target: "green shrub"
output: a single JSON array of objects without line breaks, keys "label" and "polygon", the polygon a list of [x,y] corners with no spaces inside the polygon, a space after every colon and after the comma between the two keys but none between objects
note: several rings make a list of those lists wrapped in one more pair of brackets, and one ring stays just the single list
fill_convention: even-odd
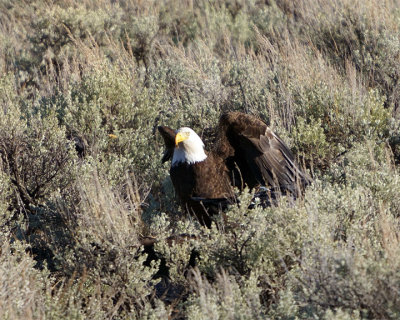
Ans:
[{"label": "green shrub", "polygon": [[[0,6],[0,210],[1,241],[0,266],[3,270],[0,310],[0,318],[114,319],[207,318],[335,319],[398,318],[398,233],[399,191],[398,50],[399,12],[394,1],[228,1],[51,1],[1,1]],[[254,200],[248,191],[239,196],[240,205],[233,205],[216,220],[211,230],[203,227],[192,217],[182,214],[168,174],[169,164],[160,164],[164,146],[156,126],[192,127],[211,150],[216,136],[215,127],[222,111],[243,111],[260,117],[287,142],[302,166],[313,174],[314,182],[297,200],[284,197],[268,208],[247,208]],[[154,245],[142,245],[147,236],[154,237]]]},{"label": "green shrub", "polygon": [[0,122],[0,136],[1,142],[0,147],[3,166],[3,171],[7,173],[16,192],[14,204],[19,206],[23,205],[29,210],[31,206],[36,206],[50,199],[53,194],[66,188],[74,180],[75,162],[75,156],[73,148],[65,138],[65,131],[63,127],[59,127],[55,113],[43,115],[39,112],[23,111],[16,98],[14,88],[7,86],[2,93],[3,104],[2,115]]},{"label": "green shrub", "polygon": [[256,277],[251,277],[247,280],[243,279],[237,280],[232,276],[230,276],[222,269],[217,275],[215,283],[210,283],[198,270],[194,270],[191,275],[191,285],[193,292],[189,297],[185,305],[185,314],[191,319],[249,319],[264,319],[266,315],[264,312],[259,299],[260,289],[257,285],[257,281]]},{"label": "green shrub", "polygon": [[[367,4],[361,1],[335,1],[333,5],[325,1],[321,1],[315,6],[306,5],[303,14],[305,21],[305,31],[311,33],[309,38],[317,48],[326,54],[339,68],[344,69],[347,60],[351,61],[366,80],[369,86],[378,88],[385,97],[387,106],[398,109],[398,68],[397,64],[399,48],[397,35],[399,28],[397,6],[392,2],[383,3],[378,1],[372,1]],[[390,15],[387,14],[388,10],[394,13]]]},{"label": "green shrub", "polygon": [[17,319],[21,318],[34,319],[39,319],[45,317],[46,301],[46,288],[50,297],[50,285],[51,279],[48,279],[48,271],[40,271],[34,268],[35,262],[25,251],[27,247],[18,242],[11,245],[3,242],[1,247],[0,264],[2,286],[0,292],[1,299],[0,306],[0,316],[4,319]]},{"label": "green shrub", "polygon": [[297,120],[297,125],[293,133],[293,143],[295,147],[293,148],[296,153],[301,155],[309,163],[318,163],[321,159],[325,159],[328,152],[328,144],[326,140],[326,136],[323,129],[321,125],[321,120],[315,120],[311,118],[308,125],[300,116]]},{"label": "green shrub", "polygon": [[[388,288],[398,281],[398,275],[391,266],[398,263],[393,248],[397,246],[397,229],[396,224],[398,206],[396,197],[388,196],[386,192],[396,192],[398,176],[386,159],[381,148],[367,148],[363,146],[354,149],[348,157],[348,162],[340,170],[345,171],[348,184],[346,186],[316,182],[312,190],[308,190],[305,197],[305,204],[308,215],[309,229],[313,231],[308,234],[308,240],[304,240],[298,264],[288,273],[287,288],[280,293],[285,300],[280,300],[276,310],[284,314],[283,305],[291,305],[295,314],[301,318],[308,318],[312,316],[323,317],[327,309],[342,311],[357,318],[357,312],[363,318],[397,318],[397,295],[387,295],[382,292],[393,292]],[[378,189],[389,184],[395,189],[390,191],[384,187],[385,191]],[[352,175],[358,171],[357,179]]]}]

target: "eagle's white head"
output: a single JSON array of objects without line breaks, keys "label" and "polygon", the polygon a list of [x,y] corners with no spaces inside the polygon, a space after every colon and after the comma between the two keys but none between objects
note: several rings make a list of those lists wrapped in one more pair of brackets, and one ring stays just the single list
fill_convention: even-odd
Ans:
[{"label": "eagle's white head", "polygon": [[175,147],[172,162],[172,166],[176,165],[180,163],[185,162],[191,164],[205,160],[207,156],[204,151],[204,144],[199,136],[191,129],[187,127],[182,128],[178,129],[175,139]]}]

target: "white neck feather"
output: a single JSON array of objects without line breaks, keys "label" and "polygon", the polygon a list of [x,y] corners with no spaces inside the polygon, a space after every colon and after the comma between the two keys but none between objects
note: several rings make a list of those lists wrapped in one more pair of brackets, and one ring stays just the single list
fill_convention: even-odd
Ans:
[{"label": "white neck feather", "polygon": [[175,148],[172,161],[172,166],[174,166],[180,163],[187,162],[185,163],[191,164],[205,160],[207,157],[202,147],[197,149],[198,150],[185,150],[185,149],[181,147],[179,148]]}]

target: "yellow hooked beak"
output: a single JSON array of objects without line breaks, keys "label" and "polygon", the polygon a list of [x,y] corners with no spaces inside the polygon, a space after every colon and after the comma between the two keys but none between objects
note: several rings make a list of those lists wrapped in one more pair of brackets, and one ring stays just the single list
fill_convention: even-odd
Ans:
[{"label": "yellow hooked beak", "polygon": [[179,132],[176,134],[175,141],[176,147],[178,147],[179,143],[188,139],[190,134],[189,132]]}]

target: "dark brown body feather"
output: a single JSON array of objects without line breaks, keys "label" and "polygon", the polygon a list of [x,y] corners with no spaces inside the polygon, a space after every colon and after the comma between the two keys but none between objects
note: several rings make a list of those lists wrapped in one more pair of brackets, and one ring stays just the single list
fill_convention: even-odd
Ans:
[{"label": "dark brown body feather", "polygon": [[235,185],[242,188],[243,184],[253,188],[259,185],[275,188],[279,188],[281,192],[286,193],[296,194],[310,182],[309,178],[302,172],[296,163],[293,154],[283,141],[263,122],[253,116],[237,112],[231,112],[221,116],[218,131],[218,142],[215,150],[221,158],[224,158],[230,172],[235,173],[237,167],[241,171],[236,173],[234,180]]},{"label": "dark brown body feather", "polygon": [[[201,223],[210,225],[211,221],[209,216],[216,213],[219,207],[202,202],[197,199],[228,199],[233,198],[233,185],[241,189],[246,186],[253,188],[260,186],[264,186],[297,196],[300,192],[310,181],[298,167],[290,150],[276,134],[264,123],[253,116],[237,112],[222,114],[218,126],[217,141],[213,150],[209,152],[206,160],[192,164],[182,163],[171,167],[170,174],[176,193],[186,211],[197,216]],[[163,162],[172,158],[175,146],[175,131],[167,127],[159,127],[160,132],[164,139],[166,146],[166,150],[163,157]]]},{"label": "dark brown body feather", "polygon": [[[210,216],[219,212],[218,199],[229,199],[233,197],[232,188],[229,177],[227,168],[221,158],[217,158],[212,153],[203,161],[192,164],[182,163],[170,168],[170,174],[176,193],[186,211],[196,216],[201,223],[209,226],[211,223]],[[213,199],[218,200],[213,205],[205,204],[195,198]]]}]

